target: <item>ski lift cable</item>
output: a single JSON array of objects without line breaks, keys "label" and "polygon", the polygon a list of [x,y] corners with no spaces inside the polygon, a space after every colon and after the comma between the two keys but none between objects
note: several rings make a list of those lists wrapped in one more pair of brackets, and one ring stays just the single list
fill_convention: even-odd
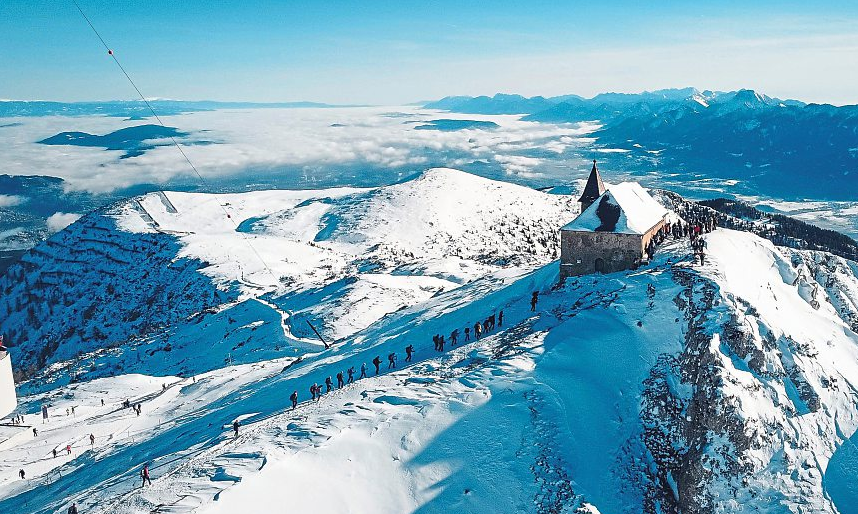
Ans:
[{"label": "ski lift cable", "polygon": [[[113,51],[104,39],[81,7],[77,0],[71,0],[75,6],[99,40],[115,63],[132,86],[160,126],[167,128],[156,112],[152,105],[139,88],[118,59]],[[279,278],[274,272],[245,234],[238,230],[238,225],[228,211],[225,205],[218,201],[218,205],[245,242],[274,280],[276,288]],[[177,140],[172,135],[168,135],[168,138],[177,149],[193,171],[204,185],[210,186],[209,181],[204,178],[197,168],[189,158]],[[164,191],[159,190],[163,195]]]}]

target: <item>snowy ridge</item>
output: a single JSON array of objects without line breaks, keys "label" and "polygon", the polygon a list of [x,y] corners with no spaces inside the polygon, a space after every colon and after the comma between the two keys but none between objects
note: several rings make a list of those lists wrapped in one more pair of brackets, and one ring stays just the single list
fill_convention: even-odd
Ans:
[{"label": "snowy ridge", "polygon": [[[558,288],[552,243],[540,245],[540,237],[568,221],[570,197],[556,197],[437,169],[412,181],[384,188],[327,192],[270,192],[264,206],[243,195],[223,196],[241,228],[264,253],[277,254],[276,241],[289,241],[318,259],[293,261],[289,244],[272,266],[288,280],[267,283],[249,260],[240,260],[247,280],[234,285],[236,299],[170,327],[172,350],[138,362],[108,353],[89,356],[69,369],[103,365],[149,367],[157,377],[122,375],[47,389],[22,398],[27,422],[34,422],[39,405],[49,402],[56,419],[40,428],[40,435],[3,452],[0,462],[0,510],[53,513],[75,500],[89,512],[262,512],[289,506],[297,511],[382,513],[417,512],[728,513],[743,509],[767,513],[819,512],[848,514],[858,498],[850,486],[858,456],[849,453],[858,422],[858,336],[855,332],[858,265],[828,254],[779,248],[751,234],[720,229],[707,236],[707,265],[691,265],[689,242],[669,240],[647,269],[577,278]],[[155,227],[132,208],[113,214],[122,226],[150,236],[172,229],[183,259],[201,262],[200,274],[216,284],[228,283],[231,256],[238,255],[235,230],[207,227],[206,195],[166,194],[176,213],[157,197],[141,200]],[[256,348],[317,311],[340,322],[325,333],[345,332],[331,349],[296,345],[281,354],[270,348],[215,365],[233,345]],[[432,349],[431,335],[468,327],[503,308],[504,324],[485,336],[439,353]],[[307,387],[366,362],[371,375],[309,403]],[[171,377],[176,354],[201,360],[208,370]],[[413,278],[420,284],[413,299],[393,309],[385,299]],[[398,368],[373,376],[371,359],[398,353]],[[151,464],[154,486],[140,489],[137,472],[144,462]],[[118,405],[128,397],[144,406],[140,417]],[[52,458],[49,450],[72,443],[73,453]],[[416,349],[413,363],[403,363],[403,348],[412,343]],[[445,284],[425,293],[421,288],[429,278]],[[292,412],[288,396],[297,390],[301,404]],[[530,312],[531,292],[541,291],[537,310]],[[234,419],[243,423],[237,438],[228,429]],[[32,478],[21,481],[14,474],[23,466]],[[215,341],[214,357],[199,350]],[[63,415],[74,404],[78,414]]]}]

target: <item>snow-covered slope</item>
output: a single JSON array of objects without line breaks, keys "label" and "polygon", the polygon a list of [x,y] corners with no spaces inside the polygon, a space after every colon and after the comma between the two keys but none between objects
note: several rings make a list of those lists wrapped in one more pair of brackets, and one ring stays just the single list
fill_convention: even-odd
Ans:
[{"label": "snow-covered slope", "polygon": [[[380,188],[307,191],[265,191],[237,194],[154,193],[86,217],[25,255],[0,281],[6,315],[3,328],[15,348],[17,367],[31,372],[48,364],[84,356],[75,373],[99,377],[129,369],[141,372],[191,373],[210,370],[229,362],[249,362],[287,355],[295,356],[322,346],[306,322],[312,323],[327,340],[337,340],[355,333],[391,312],[424,301],[439,292],[501,270],[526,270],[556,257],[556,227],[575,216],[573,199],[485,179],[452,169],[432,169],[409,182]],[[87,361],[95,353],[112,353],[113,360]],[[253,319],[253,325],[238,323],[239,319]]]},{"label": "snow-covered slope", "polygon": [[[149,196],[141,202],[159,230],[176,232],[182,260],[204,263],[198,274],[234,294],[233,302],[169,327],[176,349],[140,359],[153,376],[122,375],[43,390],[22,398],[26,421],[40,429],[0,450],[0,511],[54,513],[76,500],[85,512],[279,512],[285,507],[298,512],[506,512],[565,513],[852,512],[858,496],[851,486],[858,459],[849,441],[858,426],[858,336],[855,332],[858,265],[823,253],[783,249],[751,234],[720,229],[708,235],[707,264],[692,265],[687,240],[667,241],[649,267],[624,273],[579,277],[558,288],[554,244],[539,245],[542,234],[569,221],[568,197],[554,197],[438,169],[411,182],[373,190],[265,194],[266,198],[220,197],[244,232],[203,225],[220,207],[198,201],[208,197],[168,193],[168,202]],[[222,329],[233,327],[224,340],[262,349],[278,330],[285,344],[302,312],[314,309],[347,325],[325,329],[341,338],[328,350],[290,335],[290,353],[261,350],[245,361],[216,365],[199,350],[212,341],[222,353]],[[436,352],[431,337],[464,328],[503,309],[504,323],[483,337]],[[309,403],[308,386],[367,362],[370,375]],[[112,214],[126,230],[152,234],[153,222],[131,208]],[[283,280],[276,283],[240,249],[244,233]],[[205,371],[170,377],[175,354],[197,355]],[[443,287],[385,304],[393,293],[426,279],[444,281]],[[106,351],[84,359],[97,368],[103,364],[137,365]],[[375,376],[370,361],[397,352],[398,366]],[[148,462],[155,484],[140,489],[138,471]],[[35,413],[46,403],[55,417],[43,426]],[[126,398],[143,404],[140,417],[119,405]],[[412,363],[403,362],[403,348],[411,343],[417,349]],[[50,450],[72,444],[72,454],[53,457]],[[529,302],[533,290],[541,292],[535,312]],[[301,402],[293,411],[288,397],[295,390]],[[236,438],[229,429],[233,419],[243,424]],[[360,304],[365,296],[382,308]],[[14,475],[26,467],[27,481]]]}]

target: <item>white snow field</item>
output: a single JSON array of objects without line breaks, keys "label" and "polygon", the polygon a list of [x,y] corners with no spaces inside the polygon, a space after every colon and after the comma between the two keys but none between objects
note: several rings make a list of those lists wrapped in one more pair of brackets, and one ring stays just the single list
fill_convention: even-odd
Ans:
[{"label": "white snow field", "polygon": [[[19,412],[27,413],[14,442],[0,449],[0,512],[62,513],[74,500],[85,513],[196,512],[208,514],[246,512],[391,513],[482,512],[587,513],[760,512],[767,513],[854,512],[858,455],[846,441],[856,433],[858,368],[858,265],[827,254],[778,248],[754,235],[719,229],[707,236],[707,264],[692,265],[688,240],[668,240],[648,267],[628,272],[580,277],[557,287],[556,230],[575,216],[573,197],[549,195],[448,170],[432,170],[413,181],[375,189],[205,195],[172,193],[151,196],[70,226],[66,236],[140,247],[151,233],[177,241],[161,250],[209,281],[184,278],[182,284],[218,303],[181,317],[149,317],[164,327],[142,336],[132,321],[119,323],[106,338],[134,337],[102,348],[88,347],[78,356],[59,345],[49,373],[24,384]],[[463,329],[503,309],[504,323],[477,340],[464,341]],[[24,273],[32,284],[39,269],[55,269],[57,256],[43,246]],[[336,389],[336,373],[367,363],[369,376]],[[127,278],[162,258],[155,253],[111,270]],[[334,377],[335,389],[310,403],[308,387]],[[332,346],[326,350],[301,323],[314,322]],[[141,488],[139,470],[149,465],[154,484]],[[447,335],[445,353],[432,349],[433,334]],[[219,204],[225,205],[238,229],[218,218]],[[270,274],[244,242],[245,236],[272,269]],[[141,415],[120,406],[125,399],[142,405]],[[404,362],[404,348],[411,343],[417,349],[412,362]],[[377,355],[384,361],[377,377],[370,361]],[[397,368],[388,370],[387,354],[397,353]],[[40,406],[49,404],[50,420],[41,422]],[[295,390],[301,403],[292,411],[289,396]],[[541,292],[534,312],[529,301],[533,291]],[[453,329],[461,331],[457,346],[448,340]],[[106,233],[90,237],[102,218]],[[50,244],[76,246],[60,236]],[[239,436],[232,435],[232,421],[240,420]]]}]

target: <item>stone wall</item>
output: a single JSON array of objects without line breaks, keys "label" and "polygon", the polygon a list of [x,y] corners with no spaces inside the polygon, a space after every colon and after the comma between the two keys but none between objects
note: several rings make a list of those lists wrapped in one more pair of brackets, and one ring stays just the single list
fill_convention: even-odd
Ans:
[{"label": "stone wall", "polygon": [[561,231],[561,253],[560,276],[561,280],[569,277],[590,274],[597,272],[609,273],[636,268],[644,258],[645,249],[651,238],[662,226],[663,222],[658,224],[644,235],[615,233],[611,232],[595,232]]}]

